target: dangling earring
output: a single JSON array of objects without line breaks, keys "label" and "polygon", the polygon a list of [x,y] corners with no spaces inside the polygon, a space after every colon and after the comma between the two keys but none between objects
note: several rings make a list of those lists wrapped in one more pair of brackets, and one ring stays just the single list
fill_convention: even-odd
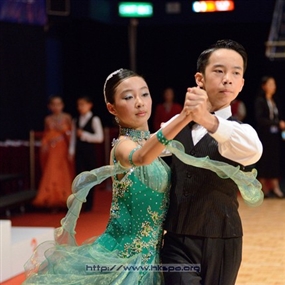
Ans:
[{"label": "dangling earring", "polygon": [[118,125],[119,125],[120,122],[118,117],[116,116],[115,115],[115,120]]}]

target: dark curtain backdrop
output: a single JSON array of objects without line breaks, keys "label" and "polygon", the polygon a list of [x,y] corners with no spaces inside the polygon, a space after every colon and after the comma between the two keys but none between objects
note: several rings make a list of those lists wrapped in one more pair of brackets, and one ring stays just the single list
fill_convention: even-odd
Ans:
[{"label": "dark curtain backdrop", "polygon": [[[0,140],[13,139],[28,139],[29,129],[42,130],[44,117],[48,114],[46,106],[49,87],[54,83],[49,81],[52,76],[46,76],[60,71],[60,90],[66,104],[66,112],[76,115],[76,98],[84,94],[92,96],[95,102],[94,110],[101,118],[105,127],[113,124],[112,117],[107,113],[104,102],[102,89],[105,79],[110,72],[122,67],[130,68],[129,58],[128,27],[121,25],[110,25],[82,18],[60,21],[51,21],[47,27],[0,23]],[[162,90],[165,86],[173,86],[176,91],[176,97],[178,102],[182,103],[187,86],[194,86],[194,75],[196,68],[196,60],[200,52],[218,39],[230,38],[240,42],[244,45],[249,55],[248,68],[245,75],[245,87],[239,96],[246,104],[248,111],[247,121],[253,124],[253,103],[262,75],[269,74],[276,76],[278,88],[278,95],[284,103],[284,61],[271,61],[265,57],[265,47],[271,23],[261,23],[199,24],[152,26],[140,25],[140,19],[137,29],[137,71],[145,77],[149,85],[153,99],[153,108],[160,101]],[[60,50],[60,56],[46,55],[55,51],[47,50],[47,42],[51,39],[56,39],[57,45]],[[53,58],[59,60],[58,64],[51,64],[46,61]]]},{"label": "dark curtain backdrop", "polygon": [[36,26],[14,24],[0,23],[0,140],[12,138],[17,139],[26,138],[30,129],[35,128],[42,128],[42,122],[45,109],[45,46],[44,34],[42,27]]}]

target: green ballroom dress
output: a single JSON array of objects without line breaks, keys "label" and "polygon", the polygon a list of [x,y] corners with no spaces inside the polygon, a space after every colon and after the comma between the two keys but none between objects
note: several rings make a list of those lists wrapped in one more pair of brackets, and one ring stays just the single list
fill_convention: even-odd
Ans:
[{"label": "green ballroom dress", "polygon": [[[159,158],[153,161],[150,165],[131,168],[127,170],[122,168],[114,157],[114,167],[108,166],[97,169],[95,174],[83,173],[73,184],[73,189],[78,188],[70,199],[68,213],[61,223],[62,227],[56,230],[56,241],[41,244],[25,266],[28,277],[23,284],[68,284],[72,285],[111,284],[141,284],[154,285],[163,284],[163,274],[155,267],[160,264],[159,255],[162,240],[163,224],[168,207],[168,201],[170,181],[170,168]],[[82,202],[84,201],[93,180],[97,184],[102,180],[114,173],[122,173],[126,173],[120,181],[113,174],[113,194],[109,221],[104,233],[98,237],[94,238],[89,243],[77,246],[74,238],[76,221],[79,214]],[[78,196],[87,189],[82,197]]]},{"label": "green ballroom dress", "polygon": [[[154,285],[163,285],[163,273],[159,269],[160,260],[159,255],[162,241],[163,223],[168,209],[170,181],[170,169],[162,159],[158,158],[148,165],[124,169],[113,156],[114,165],[109,165],[81,173],[73,180],[72,193],[67,201],[68,211],[66,215],[61,221],[61,226],[55,230],[55,240],[45,242],[39,245],[25,265],[25,269],[27,277],[23,284],[28,285],[51,284],[82,285],[116,285],[135,285],[139,284]],[[82,205],[86,200],[89,190],[109,177],[113,177],[113,191],[109,222],[104,233],[98,237],[90,238],[87,243],[77,246],[75,238],[75,229]],[[165,148],[186,164],[211,170],[224,179],[233,179],[238,186],[245,202],[251,206],[258,206],[263,202],[263,196],[260,184],[256,178],[257,173],[255,169],[250,172],[244,172],[237,168],[222,162],[212,160],[207,157],[193,157],[185,153],[182,145],[176,141],[171,141]],[[116,179],[119,173],[125,174],[121,180]]]}]

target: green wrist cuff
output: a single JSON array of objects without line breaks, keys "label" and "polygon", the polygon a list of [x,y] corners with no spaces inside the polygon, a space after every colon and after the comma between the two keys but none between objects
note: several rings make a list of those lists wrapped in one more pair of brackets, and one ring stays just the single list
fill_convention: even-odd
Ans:
[{"label": "green wrist cuff", "polygon": [[162,129],[160,129],[156,134],[156,136],[159,142],[164,145],[166,146],[170,141],[171,140],[166,139],[162,132]]}]

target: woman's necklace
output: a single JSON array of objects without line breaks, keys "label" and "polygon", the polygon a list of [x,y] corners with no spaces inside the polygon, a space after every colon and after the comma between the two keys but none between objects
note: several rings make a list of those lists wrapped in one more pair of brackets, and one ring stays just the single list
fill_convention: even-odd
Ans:
[{"label": "woman's necklace", "polygon": [[52,118],[51,116],[53,126],[57,129],[61,129],[63,122],[63,120],[64,118],[62,113],[54,115],[53,113]]},{"label": "woman's necklace", "polygon": [[144,141],[150,138],[150,133],[149,131],[137,130],[129,128],[125,128],[121,127],[120,130],[119,135],[125,136],[129,137],[132,141],[136,142],[141,145],[142,145]]},{"label": "woman's necklace", "polygon": [[53,121],[54,119],[54,122],[58,123],[62,121],[63,119],[63,114],[59,113],[61,114],[53,114],[52,117]]}]

